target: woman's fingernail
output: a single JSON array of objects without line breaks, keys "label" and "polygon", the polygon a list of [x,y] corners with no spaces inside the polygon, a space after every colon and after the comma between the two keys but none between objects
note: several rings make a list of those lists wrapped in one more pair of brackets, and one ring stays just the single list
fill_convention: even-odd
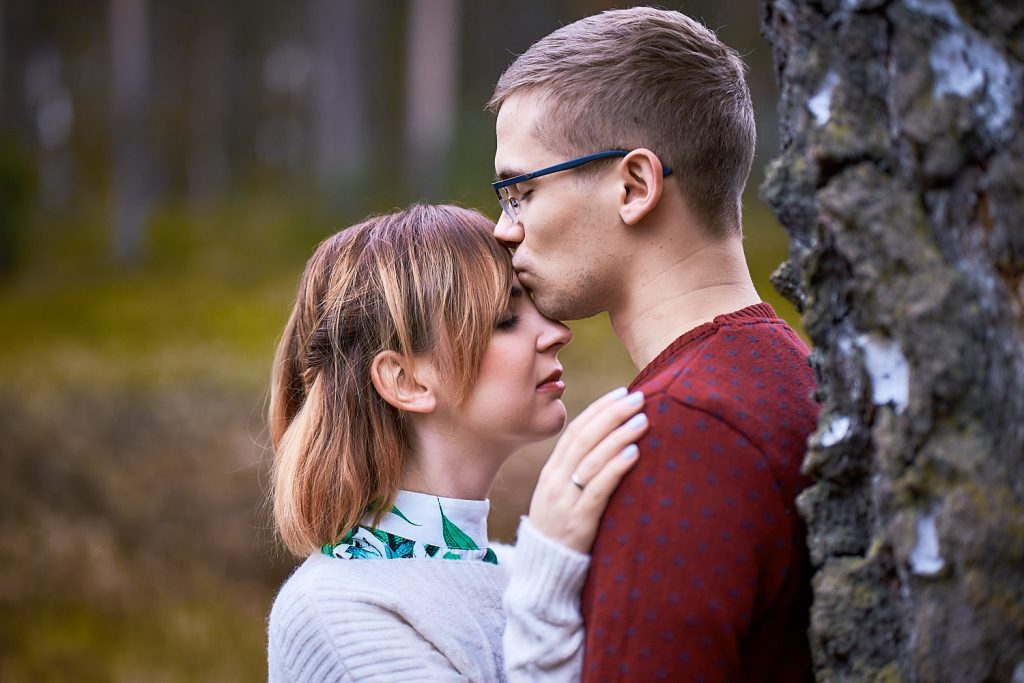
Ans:
[{"label": "woman's fingernail", "polygon": [[647,416],[643,413],[639,413],[630,419],[627,424],[630,428],[637,429],[641,428],[647,424],[648,420]]},{"label": "woman's fingernail", "polygon": [[623,449],[620,453],[618,457],[624,460],[628,461],[633,459],[637,457],[639,452],[638,448],[635,444],[631,444]]},{"label": "woman's fingernail", "polygon": [[613,400],[622,398],[627,395],[628,391],[627,387],[619,387],[609,392],[608,396]]},{"label": "woman's fingernail", "polygon": [[634,406],[643,404],[644,398],[644,394],[640,391],[636,391],[626,396],[625,400],[628,405],[632,405]]}]

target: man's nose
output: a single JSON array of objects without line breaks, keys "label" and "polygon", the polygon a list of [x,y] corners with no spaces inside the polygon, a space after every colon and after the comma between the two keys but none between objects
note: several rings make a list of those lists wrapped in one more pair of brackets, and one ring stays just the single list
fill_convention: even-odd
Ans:
[{"label": "man's nose", "polygon": [[521,244],[524,237],[522,224],[518,221],[512,221],[503,211],[494,229],[494,236],[500,243],[509,248],[514,248]]}]

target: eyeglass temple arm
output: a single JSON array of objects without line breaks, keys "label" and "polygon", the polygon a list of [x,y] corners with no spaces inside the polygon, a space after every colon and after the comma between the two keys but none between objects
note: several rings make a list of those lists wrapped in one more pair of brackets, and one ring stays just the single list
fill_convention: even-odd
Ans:
[{"label": "eyeglass temple arm", "polygon": [[[593,161],[606,158],[627,156],[629,152],[625,150],[610,150],[596,153],[561,163],[532,172],[527,173],[503,180],[493,182],[492,187],[497,191],[506,187],[539,177],[578,167]],[[672,167],[663,164],[663,177],[672,174]]]}]

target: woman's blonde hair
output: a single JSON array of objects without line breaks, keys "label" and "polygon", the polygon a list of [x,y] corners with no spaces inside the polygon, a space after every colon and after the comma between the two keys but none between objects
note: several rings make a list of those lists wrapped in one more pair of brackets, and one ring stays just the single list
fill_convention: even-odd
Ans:
[{"label": "woman's blonde hair", "polygon": [[411,361],[415,354],[429,353],[458,400],[464,399],[478,374],[480,362],[495,326],[507,307],[513,274],[510,255],[492,236],[493,223],[479,212],[453,206],[414,205],[403,211],[374,217],[325,239],[306,264],[293,310],[278,346],[273,371],[268,421],[275,453],[272,480],[273,515],[279,534],[289,550],[300,557],[338,539],[368,512],[377,517],[389,511],[397,492],[410,437],[404,414],[388,403],[375,391],[370,372],[375,356],[390,350]]}]

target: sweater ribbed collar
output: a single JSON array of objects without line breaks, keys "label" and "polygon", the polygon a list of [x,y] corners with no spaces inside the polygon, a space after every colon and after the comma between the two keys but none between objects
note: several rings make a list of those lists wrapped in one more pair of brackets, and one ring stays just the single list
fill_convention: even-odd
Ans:
[{"label": "sweater ribbed collar", "polygon": [[779,318],[771,305],[764,302],[760,302],[735,311],[717,316],[711,321],[700,325],[684,333],[670,344],[649,363],[641,371],[630,384],[630,390],[632,390],[675,358],[679,351],[689,344],[714,332],[723,326],[731,324],[748,324],[754,322],[778,322]]}]

